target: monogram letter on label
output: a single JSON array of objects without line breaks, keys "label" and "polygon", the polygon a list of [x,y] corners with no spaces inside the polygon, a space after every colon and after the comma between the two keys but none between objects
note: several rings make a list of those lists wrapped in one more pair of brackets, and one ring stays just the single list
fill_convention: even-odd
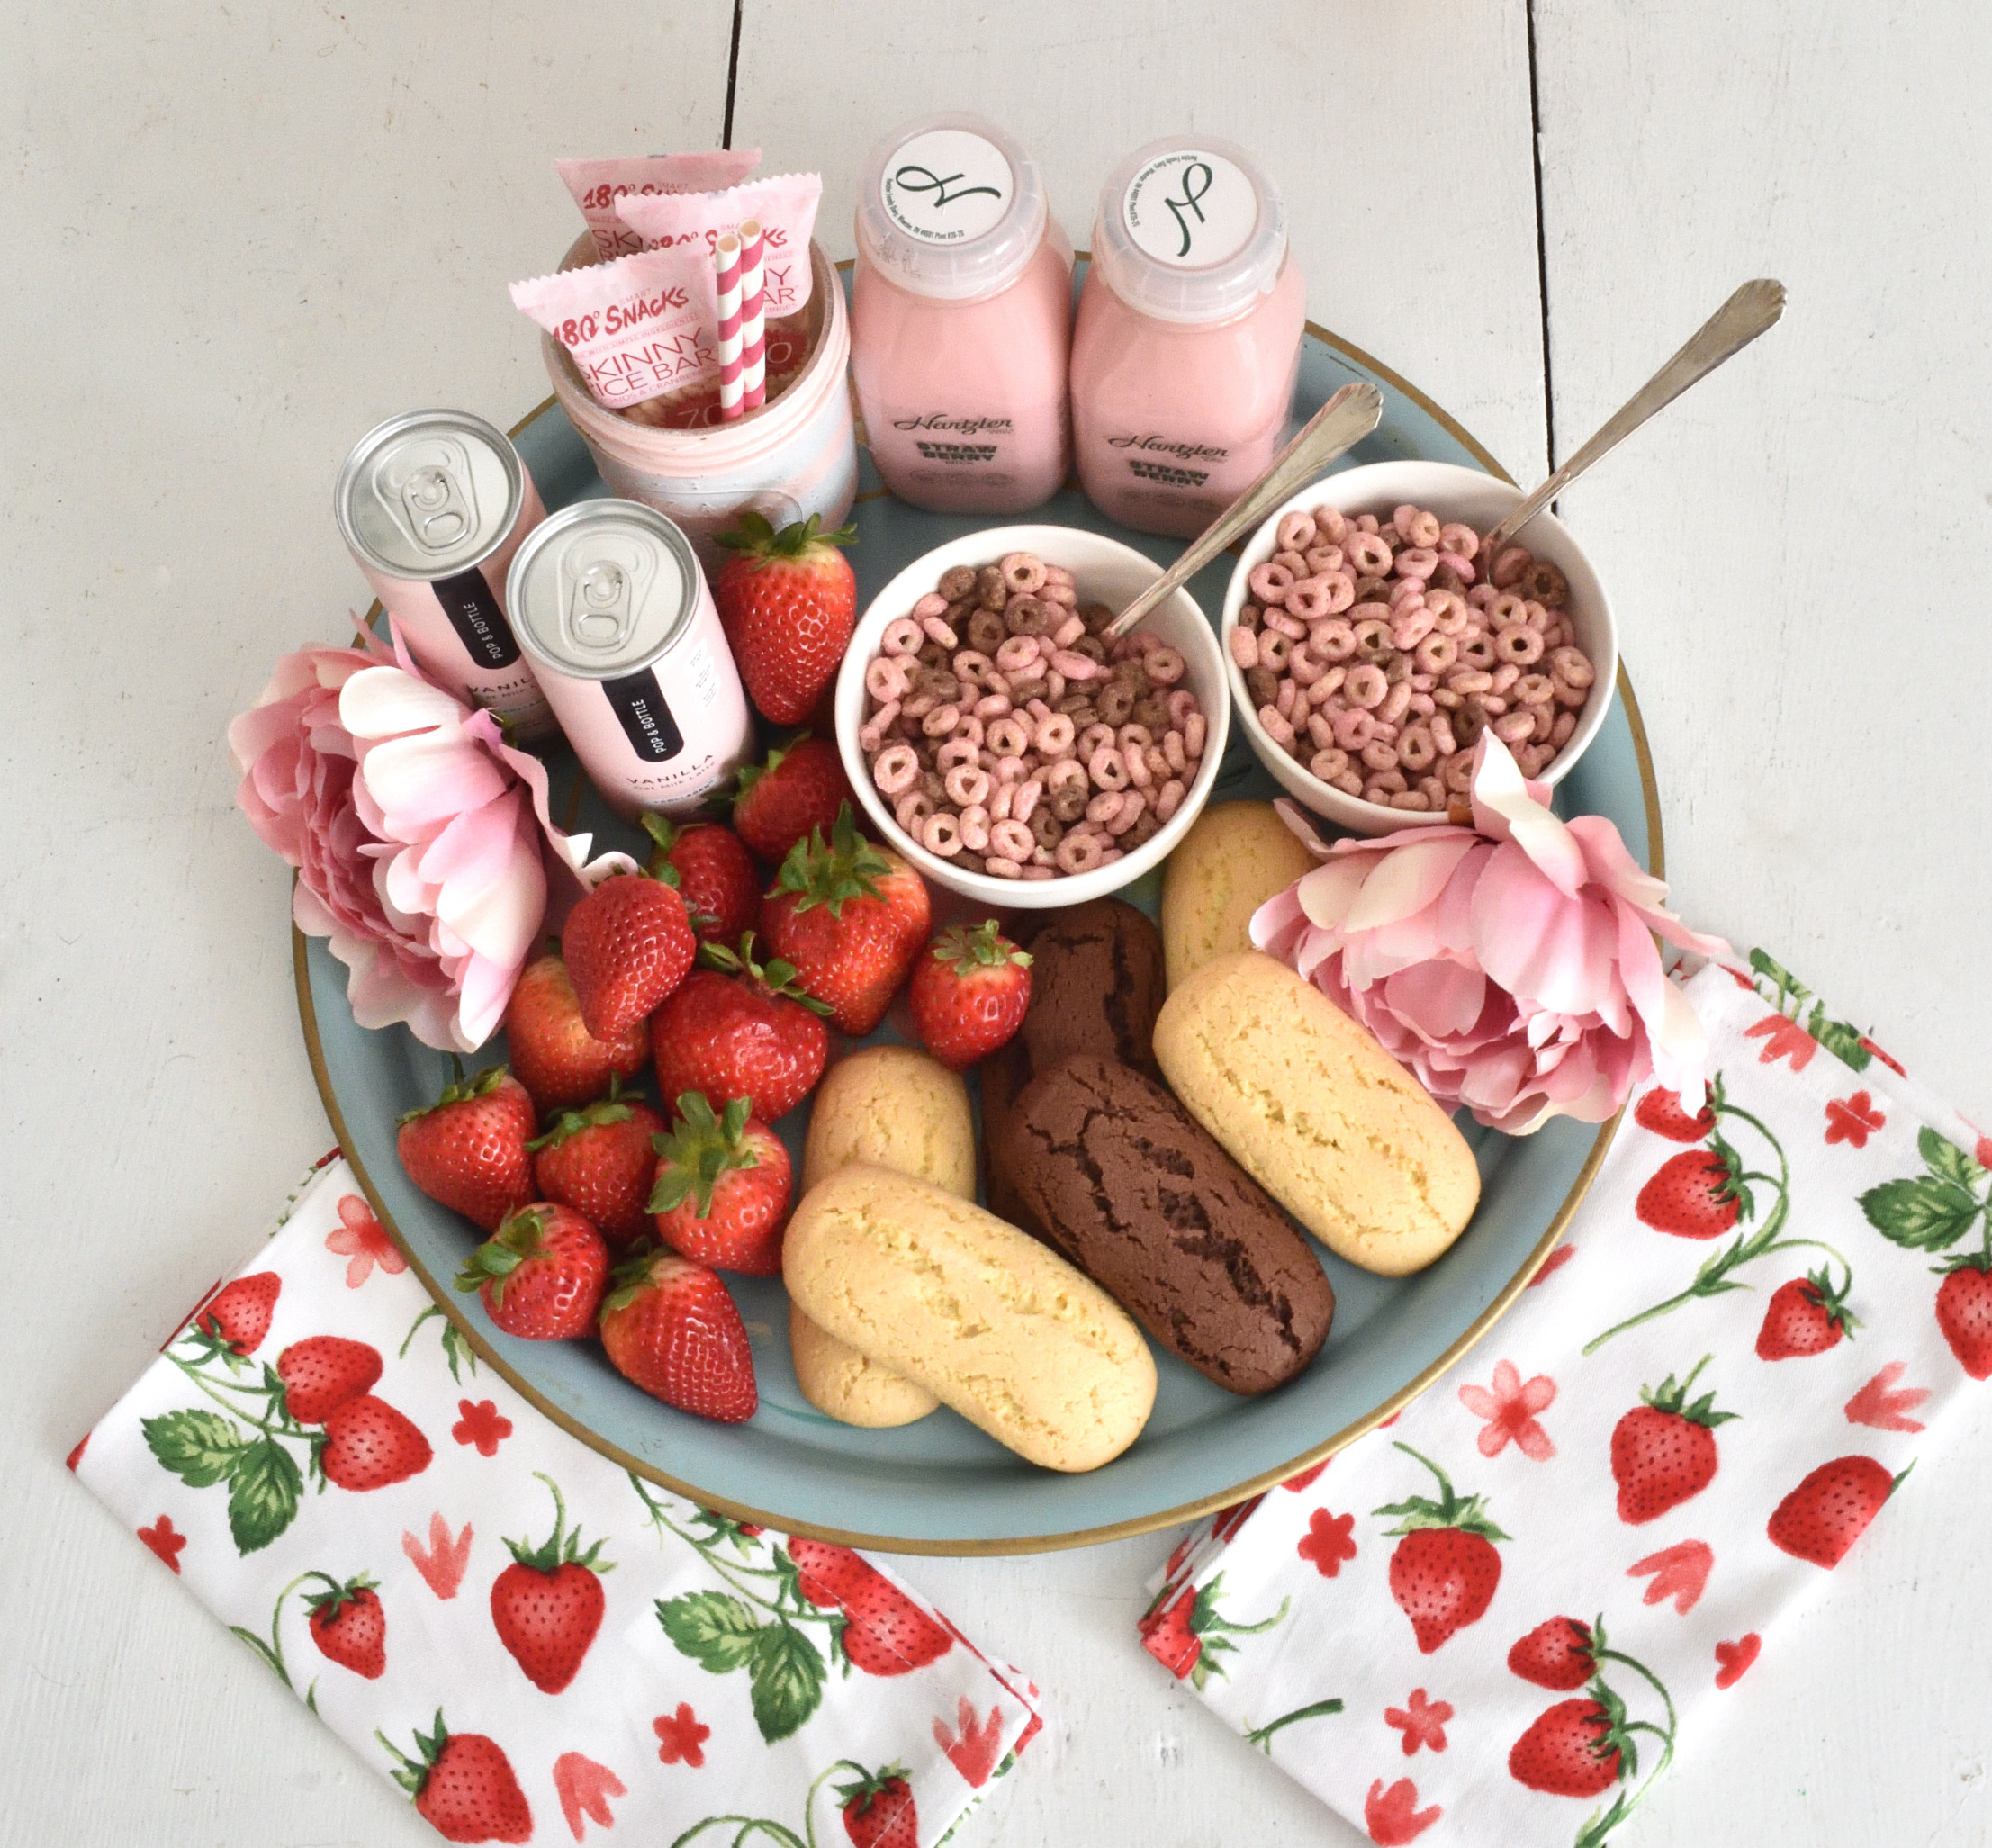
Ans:
[{"label": "monogram letter on label", "polygon": [[1195,236],[1188,215],[1194,215],[1197,229],[1204,224],[1204,216],[1200,202],[1209,191],[1213,180],[1212,169],[1205,162],[1198,161],[1186,166],[1181,176],[1181,197],[1166,195],[1164,203],[1174,218],[1181,236],[1181,243],[1176,254],[1180,258],[1190,254]]}]

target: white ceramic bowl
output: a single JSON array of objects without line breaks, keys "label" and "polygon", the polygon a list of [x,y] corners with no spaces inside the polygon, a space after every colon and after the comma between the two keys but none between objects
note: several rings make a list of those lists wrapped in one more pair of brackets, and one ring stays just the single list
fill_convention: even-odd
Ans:
[{"label": "white ceramic bowl", "polygon": [[1125,544],[1083,529],[1047,525],[1017,525],[975,533],[929,551],[901,572],[872,599],[859,621],[841,669],[834,696],[834,727],[844,768],[878,835],[938,886],[989,906],[1039,909],[1078,904],[1117,891],[1161,862],[1181,839],[1209,798],[1226,746],[1230,700],[1224,660],[1208,619],[1186,590],[1177,590],[1141,625],[1183,654],[1186,666],[1184,684],[1195,693],[1208,723],[1206,746],[1196,775],[1175,816],[1150,840],[1119,861],[1084,873],[1033,881],[1002,879],[966,870],[915,843],[898,826],[857,744],[865,708],[864,672],[888,623],[907,614],[919,597],[934,590],[942,572],[958,563],[978,567],[1018,550],[1030,552],[1074,573],[1081,603],[1102,602],[1118,608],[1161,574],[1162,567]]},{"label": "white ceramic bowl", "polygon": [[[1230,634],[1249,596],[1248,579],[1253,568],[1273,556],[1277,522],[1286,512],[1330,506],[1348,514],[1374,513],[1385,519],[1406,501],[1485,532],[1521,500],[1521,490],[1475,469],[1435,462],[1408,461],[1357,466],[1329,476],[1297,493],[1268,517],[1245,546],[1228,589],[1221,625],[1221,661],[1249,746],[1275,780],[1304,807],[1343,827],[1373,836],[1407,826],[1443,824],[1446,814],[1396,810],[1348,796],[1313,776],[1268,736],[1248,698],[1243,672],[1230,654]],[[1517,541],[1556,565],[1569,581],[1568,606],[1577,644],[1592,662],[1598,677],[1572,737],[1538,780],[1553,785],[1569,772],[1600,729],[1614,695],[1618,669],[1617,627],[1601,581],[1566,527],[1546,511],[1530,523]]]}]

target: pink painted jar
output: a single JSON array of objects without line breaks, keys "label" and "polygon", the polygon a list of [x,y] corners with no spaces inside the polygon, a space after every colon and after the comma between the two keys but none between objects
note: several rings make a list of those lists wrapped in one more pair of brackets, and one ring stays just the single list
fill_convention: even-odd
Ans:
[{"label": "pink painted jar", "polygon": [[1268,464],[1284,433],[1297,374],[1305,314],[1304,284],[1288,249],[1284,211],[1276,189],[1244,150],[1223,141],[1172,139],[1152,143],[1122,162],[1102,191],[1072,347],[1070,389],[1077,466],[1086,493],[1104,513],[1137,529],[1185,537],[1203,531]]},{"label": "pink painted jar", "polygon": [[1063,485],[1071,462],[1066,388],[1070,335],[1072,246],[1050,214],[1042,177],[1014,140],[996,125],[972,115],[947,113],[906,125],[874,148],[860,177],[852,315],[852,371],[872,458],[889,490],[911,504],[935,511],[1009,514],[1039,506]]}]

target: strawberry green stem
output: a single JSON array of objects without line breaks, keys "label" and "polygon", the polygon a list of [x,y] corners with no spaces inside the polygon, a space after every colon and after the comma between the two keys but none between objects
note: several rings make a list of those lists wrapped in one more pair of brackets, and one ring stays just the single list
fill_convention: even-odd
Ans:
[{"label": "strawberry green stem", "polygon": [[1282,1728],[1302,1720],[1340,1713],[1345,1704],[1339,1698],[1330,1698],[1292,1711],[1260,1727],[1248,1730],[1245,1735],[1248,1743],[1257,1745],[1267,1756],[1271,1754],[1270,1739]]},{"label": "strawberry green stem", "polygon": [[336,1590],[338,1583],[322,1572],[308,1571],[295,1578],[278,1593],[274,1606],[268,1642],[241,1626],[230,1626],[231,1632],[255,1650],[288,1689],[293,1687],[285,1663],[280,1631],[281,1611],[285,1600],[306,1581],[314,1577],[322,1578]]},{"label": "strawberry green stem", "polygon": [[741,1582],[744,1576],[784,1581],[787,1576],[778,1568],[754,1567],[720,1557],[716,1550],[720,1537],[717,1535],[702,1538],[677,1526],[639,1478],[630,1472],[630,1481],[646,1508],[651,1524],[690,1545],[738,1596],[790,1624],[798,1620],[834,1625],[843,1619],[840,1609],[821,1610],[805,1602],[794,1606],[779,1597],[773,1601],[761,1595],[753,1586]]},{"label": "strawberry green stem", "polygon": [[[708,1829],[721,1825],[742,1825],[733,1840],[733,1848],[739,1848],[753,1834],[759,1832],[787,1848],[805,1848],[804,1843],[793,1832],[783,1825],[767,1819],[748,1817],[741,1815],[726,1815],[706,1818],[674,1839],[671,1848],[682,1848]],[[807,1848],[816,1848],[812,1838]]]}]

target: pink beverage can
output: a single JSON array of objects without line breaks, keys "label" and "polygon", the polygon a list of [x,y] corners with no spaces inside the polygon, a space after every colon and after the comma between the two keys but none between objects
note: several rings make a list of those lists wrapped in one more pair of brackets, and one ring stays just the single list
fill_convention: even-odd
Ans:
[{"label": "pink beverage can", "polygon": [[583,768],[608,805],[628,820],[646,811],[687,814],[731,775],[752,748],[752,720],[741,681],[703,573],[686,536],[672,520],[640,502],[608,498],[577,502],[544,519],[519,547],[510,564],[507,594],[514,632]]},{"label": "pink beverage can", "polygon": [[337,519],[349,549],[425,674],[467,704],[491,710],[506,720],[516,742],[536,744],[557,735],[554,716],[509,625],[505,589],[507,570],[524,537],[546,517],[539,493],[512,443],[493,426],[467,412],[413,411],[386,420],[360,439],[339,473],[334,499]]}]

